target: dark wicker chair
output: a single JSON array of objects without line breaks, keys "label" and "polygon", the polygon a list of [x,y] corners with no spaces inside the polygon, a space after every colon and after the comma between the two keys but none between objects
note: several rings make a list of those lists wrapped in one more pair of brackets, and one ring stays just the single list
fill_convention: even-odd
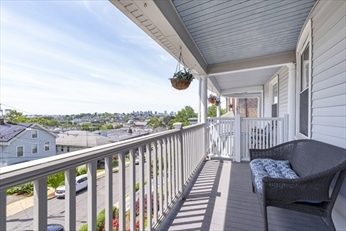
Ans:
[{"label": "dark wicker chair", "polygon": [[[346,173],[346,149],[345,149],[314,140],[295,140],[275,146],[269,149],[250,149],[250,159],[263,158],[268,158],[276,160],[288,160],[292,168],[298,175],[299,179],[283,179],[264,177],[262,180],[262,194],[257,193],[264,219],[264,230],[268,230],[267,206],[273,206],[315,215],[322,217],[331,230],[336,230],[331,216],[332,210],[344,180]],[[252,190],[256,192],[254,177],[252,174]],[[334,189],[329,193],[330,186]]]}]

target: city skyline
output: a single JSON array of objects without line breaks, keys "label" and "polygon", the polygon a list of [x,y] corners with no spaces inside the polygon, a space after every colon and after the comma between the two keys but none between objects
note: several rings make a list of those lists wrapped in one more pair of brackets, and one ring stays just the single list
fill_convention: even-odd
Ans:
[{"label": "city skyline", "polygon": [[108,1],[77,1],[59,2],[51,1],[47,2],[37,1],[1,1],[1,86],[0,103],[12,109],[30,114],[58,114],[56,115],[101,112],[119,112],[130,113],[134,110],[143,111],[147,110],[156,111],[178,111],[189,105],[197,112],[198,105],[198,81],[194,80],[188,89],[183,91],[178,91],[172,88],[168,78],[172,77],[178,62]]}]

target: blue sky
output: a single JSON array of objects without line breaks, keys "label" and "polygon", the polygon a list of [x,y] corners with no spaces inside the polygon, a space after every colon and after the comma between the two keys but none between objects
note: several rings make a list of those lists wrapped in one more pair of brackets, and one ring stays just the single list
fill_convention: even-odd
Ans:
[{"label": "blue sky", "polygon": [[18,109],[26,114],[68,114],[101,112],[126,112],[150,110],[155,111],[178,111],[188,105],[193,107],[197,113],[198,91],[198,81],[194,80],[187,90],[179,91],[172,88],[168,79],[175,71],[177,63],[170,55],[108,1],[37,1],[0,1],[1,7],[1,86],[0,101],[3,109]]}]

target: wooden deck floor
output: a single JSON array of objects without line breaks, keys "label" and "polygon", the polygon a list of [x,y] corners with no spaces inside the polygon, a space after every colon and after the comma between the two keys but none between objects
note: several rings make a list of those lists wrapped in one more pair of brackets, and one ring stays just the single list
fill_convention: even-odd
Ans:
[{"label": "wooden deck floor", "polygon": [[[186,231],[191,230],[251,230],[258,231],[263,230],[263,220],[262,216],[256,195],[252,193],[250,171],[248,163],[237,163],[226,160],[212,160],[206,162],[199,175],[185,201],[180,201],[171,212],[161,226],[160,230],[182,230]],[[288,230],[293,231],[299,230],[304,231],[320,231],[329,230],[321,218],[315,216],[277,208],[269,207],[268,211],[269,223],[269,230],[273,230],[284,231]]]}]

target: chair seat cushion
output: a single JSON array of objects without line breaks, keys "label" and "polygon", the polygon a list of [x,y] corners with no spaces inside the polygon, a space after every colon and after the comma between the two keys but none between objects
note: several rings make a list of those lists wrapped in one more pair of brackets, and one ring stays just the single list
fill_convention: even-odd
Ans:
[{"label": "chair seat cushion", "polygon": [[290,179],[295,179],[300,177],[291,169],[289,161],[278,160],[268,159],[255,159],[250,162],[250,166],[255,182],[254,182],[258,193],[262,193],[262,178],[265,177],[277,178]]}]

